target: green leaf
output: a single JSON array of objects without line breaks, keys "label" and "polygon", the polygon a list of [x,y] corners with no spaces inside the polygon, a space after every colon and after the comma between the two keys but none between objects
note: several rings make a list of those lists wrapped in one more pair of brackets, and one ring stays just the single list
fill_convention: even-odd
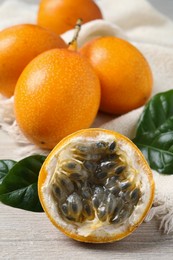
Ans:
[{"label": "green leaf", "polygon": [[14,164],[14,165],[10,170],[4,177],[0,185],[0,201],[5,204],[14,207],[31,211],[38,212],[42,212],[43,210],[40,203],[38,196],[37,187],[38,177],[40,169],[45,159],[45,156],[38,155],[34,155],[26,158]]},{"label": "green leaf", "polygon": [[137,127],[136,136],[133,141],[139,148],[142,152],[146,158],[151,168],[161,173],[166,174],[173,174],[173,90],[169,90],[169,91],[155,95],[148,103],[145,107],[143,112],[139,120]]},{"label": "green leaf", "polygon": [[16,162],[12,160],[0,160],[0,184],[1,184],[3,180],[10,170],[14,165]]}]

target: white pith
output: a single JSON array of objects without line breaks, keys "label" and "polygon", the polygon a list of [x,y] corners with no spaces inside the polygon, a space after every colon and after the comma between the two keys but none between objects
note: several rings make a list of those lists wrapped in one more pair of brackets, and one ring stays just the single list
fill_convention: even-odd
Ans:
[{"label": "white pith", "polygon": [[72,233],[82,237],[95,236],[100,238],[104,238],[111,235],[116,236],[131,230],[136,225],[137,225],[141,217],[146,211],[151,200],[152,193],[148,174],[146,174],[148,166],[140,163],[141,159],[138,153],[133,148],[130,143],[120,138],[116,139],[115,136],[107,133],[101,132],[95,137],[88,137],[83,135],[76,137],[74,136],[70,141],[71,145],[72,144],[77,142],[82,143],[97,141],[101,141],[110,142],[116,141],[117,145],[117,152],[121,158],[121,159],[126,161],[128,168],[133,171],[133,177],[135,174],[135,182],[139,185],[141,193],[141,197],[138,203],[135,207],[133,212],[130,217],[123,222],[120,226],[107,222],[109,221],[101,222],[96,216],[94,220],[90,221],[86,221],[82,223],[76,222],[68,222],[64,219],[61,216],[57,210],[57,205],[51,194],[50,182],[53,175],[57,166],[57,158],[69,159],[71,155],[69,151],[69,143],[63,145],[56,154],[54,153],[49,162],[46,169],[47,173],[47,177],[45,182],[42,188],[42,192],[45,206],[48,210],[49,213],[56,223],[69,233]]}]

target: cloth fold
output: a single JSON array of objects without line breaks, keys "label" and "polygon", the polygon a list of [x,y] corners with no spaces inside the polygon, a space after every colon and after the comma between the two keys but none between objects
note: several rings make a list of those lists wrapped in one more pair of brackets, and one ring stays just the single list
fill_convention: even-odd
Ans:
[{"label": "cloth fold", "polygon": [[[79,46],[95,37],[101,36],[112,35],[126,39],[134,45],[141,51],[148,61],[153,72],[154,86],[152,95],[173,88],[173,36],[173,22],[158,12],[145,0],[123,0],[119,1],[109,0],[98,0],[97,2],[101,9],[105,20],[96,20],[83,25],[79,38]],[[156,185],[156,192],[153,206],[147,216],[146,221],[150,221],[154,217],[160,218],[160,227],[167,233],[173,231],[173,175],[168,176],[160,174],[153,170],[153,174]],[[16,140],[16,150],[12,152],[17,154],[18,159],[34,153],[43,153],[47,155],[48,151],[43,151],[32,144],[23,136],[15,121],[13,110],[13,98],[7,99],[0,96],[0,127]],[[14,24],[23,23],[35,23],[38,6],[33,1],[11,0],[5,0],[0,6],[0,17],[1,23],[0,28],[2,29]],[[142,107],[117,118],[105,114],[99,113],[95,121],[93,126],[100,127],[117,131],[132,139],[135,135],[135,131],[137,122],[144,108]],[[73,30],[70,30],[62,35],[67,43],[72,39]],[[11,14],[8,10],[12,10]]]}]

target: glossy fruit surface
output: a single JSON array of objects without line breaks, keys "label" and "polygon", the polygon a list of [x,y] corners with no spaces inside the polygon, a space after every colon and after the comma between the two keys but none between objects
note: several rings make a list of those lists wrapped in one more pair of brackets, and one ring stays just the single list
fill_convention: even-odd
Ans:
[{"label": "glossy fruit surface", "polygon": [[43,208],[48,217],[57,228],[71,238],[84,242],[99,243],[105,243],[119,240],[129,235],[141,224],[152,204],[154,195],[154,183],[151,171],[143,155],[133,143],[126,137],[118,133],[101,129],[85,129],[72,134],[63,139],[51,152],[45,161],[39,173],[38,188],[39,197]]},{"label": "glossy fruit surface", "polygon": [[98,110],[100,101],[100,84],[98,78],[88,61],[77,52],[66,49],[55,49],[43,53],[30,62],[21,75],[17,84],[14,97],[14,103],[16,119],[21,129],[28,139],[43,148],[47,148],[52,149],[62,138],[71,133],[80,129],[89,127],[94,120]]},{"label": "glossy fruit surface", "polygon": [[100,10],[98,6],[91,0],[41,0],[39,9],[38,14],[38,24],[45,27],[50,29],[55,32],[59,34],[61,34],[67,31],[68,30],[73,29],[75,24],[76,24],[77,19],[81,18],[83,21],[83,23],[89,22],[89,21],[97,19],[102,19],[102,15]]},{"label": "glossy fruit surface", "polygon": [[20,75],[27,64],[35,57],[41,53],[47,50],[54,48],[58,48],[66,47],[65,42],[56,34],[48,30],[36,25],[26,24],[16,25],[1,31],[0,34],[0,93],[7,97],[13,96],[14,92],[15,86]]},{"label": "glossy fruit surface", "polygon": [[114,37],[102,37],[93,40],[85,44],[80,50],[81,54],[88,58],[99,78],[101,83],[101,102],[100,109],[105,112],[118,115],[123,114],[144,105],[151,95],[153,82],[152,77],[152,73],[149,65],[144,56],[140,53],[138,49],[128,42],[122,39]]}]

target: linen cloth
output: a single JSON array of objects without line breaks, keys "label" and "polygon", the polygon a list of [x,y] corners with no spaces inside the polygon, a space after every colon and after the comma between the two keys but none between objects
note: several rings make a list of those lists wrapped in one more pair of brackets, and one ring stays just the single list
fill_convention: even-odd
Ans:
[{"label": "linen cloth", "polygon": [[[151,67],[153,73],[154,81],[153,95],[173,88],[173,22],[158,12],[145,0],[98,0],[97,2],[101,9],[105,20],[96,20],[83,25],[80,34],[78,42],[79,46],[97,36],[114,35],[126,39],[134,45],[141,51],[148,61]],[[155,197],[153,206],[148,215],[145,221],[149,221],[155,216],[160,219],[160,227],[167,233],[173,231],[173,175],[168,176],[160,174],[153,170],[156,187]],[[32,144],[22,135],[15,121],[13,110],[13,97],[10,99],[4,99],[1,95],[0,100],[0,127],[16,140],[16,159],[20,159],[28,155],[35,153],[47,154],[49,151],[43,151]],[[7,0],[5,1],[0,1],[0,30],[15,24],[24,23],[36,23],[36,18],[38,6],[38,1]],[[144,108],[142,107],[117,118],[105,114],[99,113],[93,126],[100,127],[117,131],[132,139],[135,135],[135,131],[137,122]],[[63,34],[62,36],[66,42],[70,41],[73,34],[73,29]]]}]

